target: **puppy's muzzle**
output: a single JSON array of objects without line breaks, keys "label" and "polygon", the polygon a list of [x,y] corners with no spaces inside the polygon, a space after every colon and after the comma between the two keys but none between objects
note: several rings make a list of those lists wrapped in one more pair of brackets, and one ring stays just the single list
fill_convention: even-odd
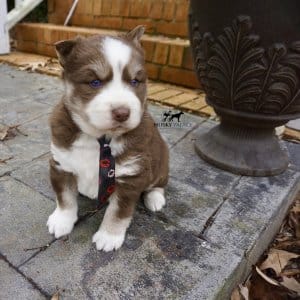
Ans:
[{"label": "puppy's muzzle", "polygon": [[112,116],[115,121],[121,122],[125,122],[129,118],[130,114],[130,110],[128,108],[124,107],[118,107],[120,108],[113,109],[112,112]]}]

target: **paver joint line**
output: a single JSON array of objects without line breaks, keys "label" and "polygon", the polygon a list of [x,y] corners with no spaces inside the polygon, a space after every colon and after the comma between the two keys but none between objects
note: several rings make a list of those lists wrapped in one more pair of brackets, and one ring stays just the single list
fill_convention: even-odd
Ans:
[{"label": "paver joint line", "polygon": [[31,284],[34,289],[39,291],[42,295],[46,297],[47,299],[51,297],[51,295],[50,295],[46,292],[31,278],[25,275],[19,268],[15,266],[1,253],[0,254],[0,260],[2,260],[5,262],[13,269],[19,274],[28,282]]}]

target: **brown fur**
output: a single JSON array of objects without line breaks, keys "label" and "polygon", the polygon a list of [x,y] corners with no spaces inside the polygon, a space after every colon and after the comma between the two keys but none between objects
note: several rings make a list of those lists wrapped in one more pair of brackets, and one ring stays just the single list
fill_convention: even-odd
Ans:
[{"label": "brown fur", "polygon": [[50,178],[52,186],[57,196],[57,200],[58,204],[61,209],[67,208],[67,204],[65,200],[64,202],[63,195],[63,193],[66,188],[68,188],[69,192],[73,192],[75,196],[77,193],[77,185],[76,176],[71,173],[63,171],[58,169],[59,168],[59,164],[52,158],[49,162],[50,166]]},{"label": "brown fur", "polygon": [[118,163],[130,157],[139,155],[143,157],[139,163],[141,171],[137,175],[119,178],[122,182],[117,182],[117,188],[116,192],[120,199],[118,217],[121,218],[129,217],[132,213],[137,202],[140,198],[143,192],[151,185],[154,187],[163,187],[167,184],[169,171],[168,164],[169,160],[167,147],[165,143],[162,139],[152,118],[147,111],[144,114],[141,124],[136,128],[123,136],[126,140],[126,151],[116,159]]},{"label": "brown fur", "polygon": [[56,105],[50,118],[50,126],[52,134],[52,142],[57,146],[68,149],[76,139],[80,132],[80,130],[77,125],[73,121],[69,111],[66,107],[63,100]]}]

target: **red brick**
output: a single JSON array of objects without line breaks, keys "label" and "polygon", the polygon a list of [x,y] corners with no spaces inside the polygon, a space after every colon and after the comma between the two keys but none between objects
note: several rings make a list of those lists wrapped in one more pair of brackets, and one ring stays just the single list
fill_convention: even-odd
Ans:
[{"label": "red brick", "polygon": [[122,19],[118,17],[103,17],[99,16],[101,17],[95,17],[94,22],[94,26],[100,28],[116,29],[120,29],[122,25]]},{"label": "red brick", "polygon": [[112,0],[111,15],[114,16],[119,16],[121,7],[121,1],[123,0]]},{"label": "red brick", "polygon": [[84,1],[85,4],[84,9],[84,13],[87,14],[93,14],[93,0],[88,0]]},{"label": "red brick", "polygon": [[184,47],[183,45],[171,45],[170,48],[169,65],[174,66],[181,66],[182,62]]},{"label": "red brick", "polygon": [[55,47],[50,45],[47,45],[43,43],[38,43],[37,46],[37,48],[35,52],[36,53],[47,56],[53,57],[57,57],[55,50]]},{"label": "red brick", "polygon": [[189,3],[189,1],[187,0],[184,1],[183,0],[181,4],[177,4],[175,18],[176,21],[187,21],[188,17]]},{"label": "red brick", "polygon": [[18,40],[29,41],[36,41],[37,39],[37,34],[36,30],[32,29],[32,27],[26,24],[20,24],[15,27],[16,32],[16,35]]},{"label": "red brick", "polygon": [[155,0],[157,1],[152,1],[152,5],[151,10],[149,16],[150,18],[157,19],[161,19],[163,10],[163,1],[159,0]]},{"label": "red brick", "polygon": [[54,24],[64,24],[66,18],[66,14],[60,13],[57,13],[53,14],[48,14],[48,22]]},{"label": "red brick", "polygon": [[[74,11],[74,15],[77,14],[84,14],[85,4],[86,1],[81,1],[79,0]],[[56,8],[56,11],[58,11],[58,8]],[[61,2],[63,2],[62,0]]]},{"label": "red brick", "polygon": [[173,0],[168,0],[164,2],[164,6],[162,19],[165,20],[170,21],[174,19],[175,9],[175,1]]},{"label": "red brick", "polygon": [[111,12],[112,5],[112,1],[110,0],[102,0],[102,15],[105,15],[110,16]]},{"label": "red brick", "polygon": [[17,43],[17,49],[21,51],[27,52],[36,53],[37,49],[37,43],[34,41],[26,41],[18,40]]},{"label": "red brick", "polygon": [[36,39],[39,43],[40,42],[44,41],[44,35],[45,29],[41,27],[39,27],[31,29],[36,31]]},{"label": "red brick", "polygon": [[183,59],[182,67],[186,69],[194,70],[194,64],[192,54],[191,48],[190,47],[186,47],[184,50]]},{"label": "red brick", "polygon": [[165,35],[169,35],[183,37],[187,37],[188,31],[187,24],[186,22],[180,23],[172,23],[160,22],[162,23],[158,23],[156,29],[157,27],[157,32]]},{"label": "red brick", "polygon": [[122,28],[125,30],[130,30],[134,28],[139,25],[145,25],[146,27],[146,32],[149,33],[153,33],[154,30],[152,22],[148,20],[140,19],[136,19],[124,18]]},{"label": "red brick", "polygon": [[193,71],[185,70],[179,68],[175,68],[166,66],[164,66],[161,71],[159,79],[163,81],[174,83],[180,85],[190,87],[197,88],[201,87],[196,77],[196,75]]},{"label": "red brick", "polygon": [[48,0],[47,3],[47,8],[48,14],[54,12],[55,5],[54,1],[55,3],[55,0]]},{"label": "red brick", "polygon": [[146,61],[152,62],[153,54],[154,56],[155,43],[151,41],[142,41],[141,43],[145,51],[145,57]]},{"label": "red brick", "polygon": [[147,0],[148,1],[139,0],[141,1],[136,0],[132,0],[131,2],[130,11],[130,16],[133,17],[148,17],[150,12],[151,6],[151,1]]},{"label": "red brick", "polygon": [[[51,30],[50,33],[50,43],[48,43],[48,44],[52,45],[58,41],[60,40],[60,30]],[[37,42],[41,42],[43,41],[39,41]]]},{"label": "red brick", "polygon": [[102,0],[94,0],[93,11],[93,15],[102,15]]},{"label": "red brick", "polygon": [[169,46],[168,44],[161,43],[157,43],[155,49],[153,60],[154,63],[162,64],[166,64],[168,58]]},{"label": "red brick", "polygon": [[59,36],[59,40],[65,40],[69,39],[69,35],[67,30],[63,31],[60,31]]},{"label": "red brick", "polygon": [[120,10],[120,16],[129,16],[130,10],[130,0],[122,0]]},{"label": "red brick", "polygon": [[72,18],[72,24],[75,25],[91,27],[93,26],[94,18],[94,16],[93,15],[81,14],[74,14]]},{"label": "red brick", "polygon": [[160,67],[157,65],[149,63],[146,63],[146,67],[148,78],[153,79],[157,79],[159,74]]}]

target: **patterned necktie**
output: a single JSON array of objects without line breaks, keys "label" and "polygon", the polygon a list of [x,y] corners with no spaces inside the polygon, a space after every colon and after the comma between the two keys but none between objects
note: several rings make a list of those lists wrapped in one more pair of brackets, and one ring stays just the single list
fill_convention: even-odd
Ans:
[{"label": "patterned necktie", "polygon": [[99,178],[98,201],[98,208],[102,207],[107,201],[110,196],[115,190],[115,160],[111,153],[111,149],[109,145],[110,140],[106,139],[105,135],[98,139],[100,147],[99,170]]}]

